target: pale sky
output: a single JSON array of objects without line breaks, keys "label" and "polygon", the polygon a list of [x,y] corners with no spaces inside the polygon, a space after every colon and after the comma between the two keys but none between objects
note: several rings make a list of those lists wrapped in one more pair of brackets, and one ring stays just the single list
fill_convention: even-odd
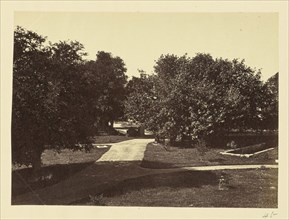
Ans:
[{"label": "pale sky", "polygon": [[97,51],[102,51],[110,52],[115,56],[121,57],[124,61],[128,70],[127,76],[139,75],[137,69],[141,69],[145,71],[149,74],[153,71],[154,64],[161,54],[170,54],[194,56],[197,53],[210,53],[215,59],[220,57],[231,59],[236,58],[245,59],[245,64],[253,68],[262,69],[262,79],[265,80],[274,74],[279,71],[278,64],[278,13],[107,13],[77,12],[73,13],[53,12],[16,12],[14,19],[14,24],[36,32],[41,35],[46,36],[48,40],[54,43],[60,40],[77,40],[83,44],[88,55],[86,59],[90,59],[95,60]]}]

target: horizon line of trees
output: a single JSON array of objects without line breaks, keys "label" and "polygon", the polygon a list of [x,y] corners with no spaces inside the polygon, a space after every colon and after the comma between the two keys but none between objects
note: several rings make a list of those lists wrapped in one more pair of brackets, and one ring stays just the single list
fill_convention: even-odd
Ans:
[{"label": "horizon line of trees", "polygon": [[195,139],[209,137],[226,132],[231,129],[278,129],[278,72],[264,83],[260,80],[260,72],[256,73],[242,61],[235,60],[231,61],[222,58],[214,59],[208,54],[198,54],[194,57],[167,55],[161,55],[156,62],[154,75],[147,75],[144,71],[140,71],[140,77],[133,77],[128,82],[125,64],[121,58],[104,51],[97,52],[95,60],[88,61],[84,60],[85,53],[83,45],[76,41],[60,41],[56,43],[47,42],[47,38],[18,26],[14,33],[12,130],[12,162],[27,165],[31,164],[37,170],[41,165],[41,155],[47,145],[58,151],[64,147],[69,147],[75,150],[81,149],[79,143],[86,143],[85,147],[89,148],[93,136],[100,130],[111,130],[115,120],[121,119],[130,119],[139,123],[162,138],[169,138],[172,142],[179,138],[186,138]]}]

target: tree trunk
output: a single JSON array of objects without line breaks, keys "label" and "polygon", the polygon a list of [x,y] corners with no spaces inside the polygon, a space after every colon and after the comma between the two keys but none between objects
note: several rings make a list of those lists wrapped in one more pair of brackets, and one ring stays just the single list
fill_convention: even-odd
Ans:
[{"label": "tree trunk", "polygon": [[145,131],[144,126],[141,125],[139,128],[139,136],[141,137],[145,136]]},{"label": "tree trunk", "polygon": [[41,159],[42,152],[42,148],[40,147],[38,146],[40,145],[35,145],[33,149],[34,149],[32,157],[32,168],[35,173],[36,171],[40,170],[42,162]]}]

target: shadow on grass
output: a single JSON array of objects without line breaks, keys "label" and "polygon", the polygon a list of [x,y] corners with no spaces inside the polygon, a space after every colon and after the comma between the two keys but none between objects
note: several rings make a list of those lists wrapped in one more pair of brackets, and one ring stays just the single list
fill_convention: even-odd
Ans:
[{"label": "shadow on grass", "polygon": [[211,147],[218,148],[225,148],[229,142],[233,141],[236,143],[237,147],[243,147],[257,144],[264,143],[266,147],[274,147],[278,146],[278,134],[243,134],[239,133],[241,134],[230,134],[223,136],[216,136],[208,139],[207,142]]},{"label": "shadow on grass", "polygon": [[265,146],[269,148],[270,147],[274,147],[278,146],[278,134],[264,134],[244,133],[231,133],[233,134],[228,134],[220,136],[213,136],[205,138],[204,140],[199,143],[195,141],[191,140],[182,140],[174,142],[171,147],[174,148],[194,148],[199,146],[201,148],[200,143],[204,145],[205,146],[212,148],[230,148],[228,144],[232,142],[234,142],[237,148],[241,147],[240,148],[252,145],[260,144],[261,143],[265,143]]},{"label": "shadow on grass", "polygon": [[[251,208],[255,207],[262,208],[276,208],[277,204],[277,183],[273,183],[277,178],[277,170],[266,170],[266,172],[254,170],[250,171],[185,171],[173,173],[152,174],[145,176],[127,179],[110,186],[96,194],[91,195],[85,200],[79,201],[78,205],[115,206],[158,206],[173,207],[177,206],[186,207],[190,206],[197,207],[234,207]],[[219,180],[222,176],[226,179],[220,190]]]},{"label": "shadow on grass", "polygon": [[88,162],[86,163],[80,163],[60,165],[55,165],[43,167],[37,172],[33,172],[32,168],[27,168],[19,170],[12,171],[12,198],[21,194],[44,188],[55,184],[66,179],[90,165],[95,162]]},{"label": "shadow on grass", "polygon": [[[191,188],[193,187],[198,188],[204,185],[218,185],[218,176],[214,173],[210,171],[183,171],[181,172],[167,173],[147,175],[145,176],[127,179],[120,182],[115,183],[108,186],[101,192],[96,195],[95,198],[100,197],[114,197],[131,192],[162,187],[168,187],[174,189],[172,190],[177,190],[183,188]],[[92,203],[91,198],[87,198],[71,203],[81,205]],[[104,205],[106,204],[99,204],[93,205]]]},{"label": "shadow on grass", "polygon": [[159,169],[174,168],[175,167],[174,164],[171,163],[167,163],[155,161],[143,160],[140,165],[143,168],[155,169]]}]

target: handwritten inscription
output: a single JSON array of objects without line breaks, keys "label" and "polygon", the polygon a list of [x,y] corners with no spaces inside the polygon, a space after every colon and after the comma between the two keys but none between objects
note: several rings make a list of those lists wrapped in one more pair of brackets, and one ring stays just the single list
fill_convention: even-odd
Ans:
[{"label": "handwritten inscription", "polygon": [[268,218],[274,218],[277,214],[277,213],[273,211],[270,213],[265,213],[263,216],[263,218],[267,219]]}]

